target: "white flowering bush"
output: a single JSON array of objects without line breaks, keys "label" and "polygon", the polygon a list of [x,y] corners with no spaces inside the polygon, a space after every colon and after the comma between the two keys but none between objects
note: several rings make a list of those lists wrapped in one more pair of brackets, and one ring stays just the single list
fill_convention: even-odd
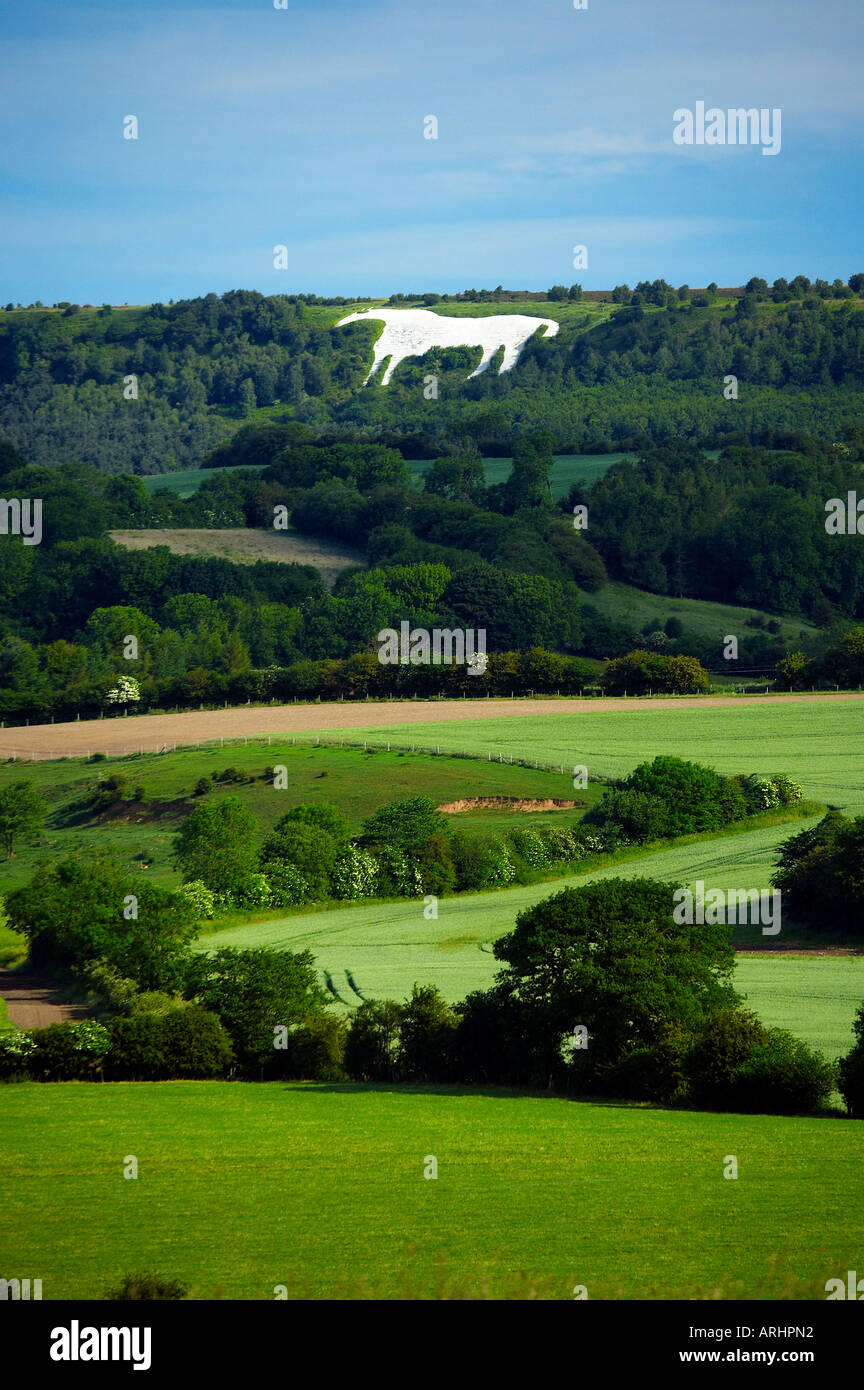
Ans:
[{"label": "white flowering bush", "polygon": [[778,790],[775,784],[775,779],[757,774],[749,774],[742,779],[742,789],[750,809],[757,812],[780,805],[780,798]]},{"label": "white flowering bush", "polygon": [[542,839],[549,862],[553,864],[568,862],[579,857],[584,853],[578,841],[570,830],[564,827],[550,826],[543,829],[538,833]]},{"label": "white flowering bush", "polygon": [[538,832],[532,829],[526,828],[511,832],[510,840],[516,852],[532,869],[544,869],[548,867],[551,861],[547,844]]},{"label": "white flowering bush", "polygon": [[389,847],[380,849],[375,856],[378,868],[376,890],[380,896],[421,896],[423,892],[422,877],[419,866],[398,850]]},{"label": "white flowering bush", "polygon": [[333,885],[334,897],[351,900],[376,895],[379,877],[379,865],[372,854],[352,845],[346,848],[337,859],[334,872]]},{"label": "white flowering bush", "polygon": [[781,805],[785,806],[793,804],[801,800],[804,794],[801,785],[785,775],[778,775],[772,780]]},{"label": "white flowering bush", "polygon": [[269,886],[272,907],[285,907],[296,906],[309,901],[310,891],[308,882],[294,865],[284,860],[273,860],[268,863],[266,877]]},{"label": "white flowering bush", "polygon": [[491,856],[491,871],[488,878],[489,887],[500,887],[512,882],[516,874],[516,869],[505,843],[501,841],[490,846]]},{"label": "white flowering bush", "polygon": [[217,894],[211,890],[200,880],[193,880],[182,885],[180,892],[190,903],[199,918],[209,920],[215,916],[217,907]]},{"label": "white flowering bush", "polygon": [[122,676],[117,679],[117,684],[104,695],[105,704],[113,704],[124,705],[140,701],[140,687],[137,679],[130,676]]},{"label": "white flowering bush", "polygon": [[14,1074],[26,1072],[28,1060],[36,1045],[30,1033],[12,1027],[12,1029],[0,1031],[0,1077],[7,1077]]}]

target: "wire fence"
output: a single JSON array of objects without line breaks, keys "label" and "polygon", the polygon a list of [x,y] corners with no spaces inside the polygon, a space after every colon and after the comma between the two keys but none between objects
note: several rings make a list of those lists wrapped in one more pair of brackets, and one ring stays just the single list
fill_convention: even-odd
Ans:
[{"label": "wire fence", "polygon": [[[121,759],[195,750],[256,745],[271,747],[275,744],[313,746],[325,745],[379,750],[385,743],[372,740],[302,736],[275,733],[267,735],[223,737],[185,742],[181,741],[146,745],[133,739],[123,748],[98,748],[98,738],[94,738],[92,747],[84,749],[22,750],[11,749],[6,758],[7,762],[27,762],[100,759]],[[564,765],[516,758],[489,751],[485,757],[481,753],[445,747],[403,743],[392,739],[386,742],[387,750],[407,751],[436,756],[446,756],[507,763],[540,769],[565,772]],[[801,691],[776,691],[767,683],[764,688],[722,686],[709,688],[703,695],[755,694],[800,695]],[[150,710],[145,714],[139,711],[135,717],[165,716],[201,712],[179,707],[175,710]],[[625,691],[614,697],[638,701],[654,698],[651,691],[632,695]],[[812,687],[810,693],[840,693],[840,685]],[[664,692],[657,698],[672,699],[694,699],[694,695]],[[380,704],[380,699],[365,701],[349,701],[350,704]],[[209,707],[206,713],[230,708],[227,704]],[[29,719],[23,728],[50,727],[49,723],[32,725]],[[247,701],[245,706],[230,706],[231,710],[245,708],[252,703]],[[526,695],[512,698],[533,698],[529,691]],[[847,693],[862,693],[860,687]],[[257,703],[254,708],[268,708]],[[431,702],[418,700],[418,705]],[[6,729],[3,720],[0,729]]]},{"label": "wire fence", "polygon": [[250,746],[275,751],[293,746],[342,748],[374,753],[386,751],[499,763],[564,774],[567,765],[532,759],[527,759],[489,750],[485,753],[439,745],[434,746],[395,740],[354,739],[337,737],[270,734],[248,737],[223,737],[186,743],[176,742],[111,750],[90,749],[67,752],[60,750],[36,750],[19,754],[14,750],[7,761],[26,763],[48,761],[135,759],[174,753]]}]

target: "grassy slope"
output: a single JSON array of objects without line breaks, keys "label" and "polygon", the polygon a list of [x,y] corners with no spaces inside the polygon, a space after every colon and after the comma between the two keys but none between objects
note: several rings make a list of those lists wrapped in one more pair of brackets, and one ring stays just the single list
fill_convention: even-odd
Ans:
[{"label": "grassy slope", "polygon": [[[662,628],[667,618],[676,617],[681,621],[687,633],[717,642],[716,666],[723,666],[722,651],[724,638],[728,635],[738,636],[739,640],[747,634],[747,619],[757,617],[764,619],[776,616],[762,610],[687,598],[675,598],[646,591],[621,583],[612,583],[597,592],[584,594],[584,601],[598,610],[603,616],[642,629],[648,621],[655,621]],[[815,626],[803,619],[779,616],[783,639],[794,644],[802,635],[811,636],[816,632]],[[730,678],[734,679],[735,662],[729,661]]]},{"label": "grassy slope", "polygon": [[[49,800],[52,810],[38,843],[16,845],[16,858],[4,866],[4,884],[9,889],[27,881],[39,858],[95,848],[116,855],[129,868],[139,869],[145,861],[154,880],[174,884],[180,877],[170,863],[171,842],[183,817],[195,802],[192,793],[198,778],[232,767],[257,779],[252,783],[217,784],[214,796],[238,795],[258,819],[265,834],[290,806],[300,801],[337,803],[356,830],[379,805],[402,796],[429,795],[438,805],[469,796],[508,796],[533,799],[578,799],[587,804],[600,797],[600,786],[574,793],[571,779],[546,771],[489,762],[378,750],[364,754],[362,750],[284,744],[275,735],[271,746],[261,743],[114,759],[91,765],[80,759],[47,763],[0,765],[0,787],[26,776]],[[147,804],[125,803],[120,814],[96,817],[73,807],[98,780],[116,771],[128,777],[131,788],[140,783],[145,789]],[[460,825],[497,828],[514,824],[514,814],[506,811],[483,811],[459,815]],[[262,776],[266,766],[278,764],[289,768],[289,789],[276,791]],[[529,814],[531,825],[563,818],[570,822],[581,811]]]},{"label": "grassy slope", "polygon": [[[839,1120],[699,1114],[491,1093],[281,1084],[166,1083],[4,1087],[0,1096],[6,1129],[0,1232],[0,1268],[39,1273],[46,1299],[96,1297],[131,1269],[149,1268],[194,1286],[198,1297],[271,1299],[279,1283],[294,1297],[504,1296],[571,1298],[574,1284],[586,1284],[590,1298],[824,1297],[825,1280],[855,1266],[860,1254],[859,1232],[849,1218],[864,1196],[860,1127]],[[125,1154],[139,1158],[138,1181],[122,1179]],[[723,1180],[725,1155],[739,1158],[739,1180]],[[423,1180],[424,1159],[432,1153],[438,1160],[438,1181]],[[98,1214],[98,1220],[70,1220],[70,1212]]]}]

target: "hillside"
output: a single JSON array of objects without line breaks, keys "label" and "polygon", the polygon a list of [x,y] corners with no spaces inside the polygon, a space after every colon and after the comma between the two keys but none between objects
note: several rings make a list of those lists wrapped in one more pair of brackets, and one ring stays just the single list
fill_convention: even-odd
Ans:
[{"label": "hillside", "polygon": [[[829,438],[860,419],[864,330],[858,276],[852,276],[856,289],[797,280],[735,297],[675,290],[660,281],[619,292],[620,303],[588,298],[453,301],[428,304],[432,312],[457,317],[515,313],[554,319],[561,329],[553,339],[534,334],[511,372],[498,376],[499,353],[483,376],[465,381],[479,360],[479,349],[450,348],[402,363],[389,386],[362,386],[381,323],[335,325],[352,311],[374,307],[385,301],[310,302],[305,296],[263,296],[251,290],[151,306],[14,310],[0,313],[0,431],[36,463],[86,462],[110,472],[151,473],[198,468],[205,454],[247,419],[293,418],[323,429],[399,432],[439,441],[455,435],[472,437],[489,456],[508,455],[513,434],[540,425],[550,430],[560,453],[593,453],[683,434],[703,441],[812,427],[815,418]],[[737,401],[724,400],[722,379],[731,372],[742,382]],[[438,397],[424,399],[424,376],[432,369],[438,378]]]}]

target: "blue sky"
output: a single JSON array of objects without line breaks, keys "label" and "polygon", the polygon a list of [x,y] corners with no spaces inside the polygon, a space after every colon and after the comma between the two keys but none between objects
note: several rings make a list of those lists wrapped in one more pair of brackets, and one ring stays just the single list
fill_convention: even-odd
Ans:
[{"label": "blue sky", "polygon": [[[292,0],[280,11],[268,0],[219,0],[195,6],[151,0],[1,0],[3,79],[0,96],[0,301],[150,302],[242,287],[269,293],[371,294],[498,285],[540,288],[578,280],[588,289],[661,276],[676,284],[738,284],[752,274],[836,278],[864,269],[862,222],[864,21],[858,0],[724,0],[592,0],[580,12],[567,0]],[[782,109],[782,150],[773,158],[757,147],[681,147],[672,142],[673,112],[702,100],[709,106]],[[139,140],[123,140],[122,121],[130,113],[139,117]],[[573,270],[572,247],[588,246],[588,269]],[[288,269],[273,269],[273,247],[288,246]],[[438,118],[438,140],[422,138],[427,115]]]}]

